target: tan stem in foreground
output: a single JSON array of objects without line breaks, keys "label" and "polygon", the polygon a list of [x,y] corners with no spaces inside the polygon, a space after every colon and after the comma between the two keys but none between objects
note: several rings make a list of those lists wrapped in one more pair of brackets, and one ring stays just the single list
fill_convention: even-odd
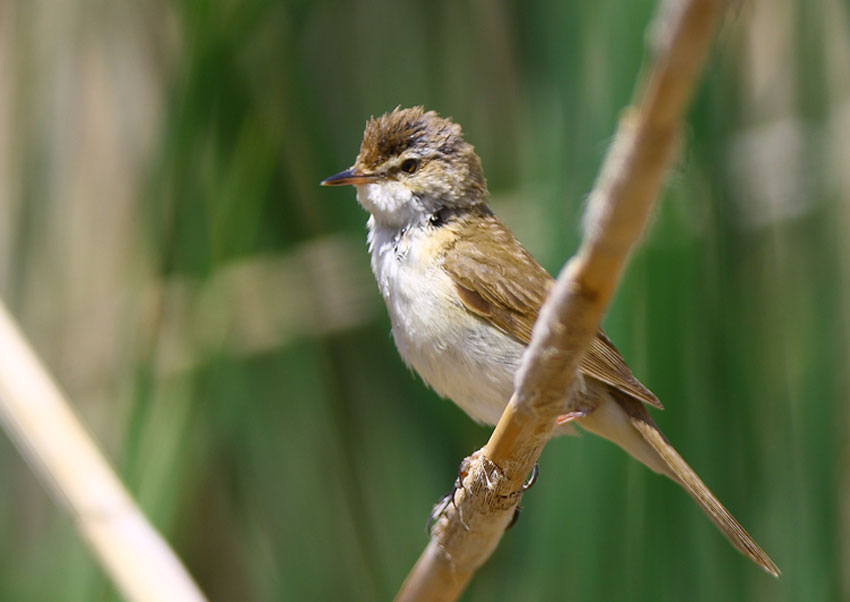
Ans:
[{"label": "tan stem in foreground", "polygon": [[4,305],[0,302],[0,421],[22,454],[58,501],[69,511],[82,535],[123,596],[134,602],[198,602],[206,600],[172,550],[141,512],[71,410],[68,403],[17,328]]},{"label": "tan stem in foreground", "polygon": [[644,231],[674,152],[679,131],[725,0],[671,0],[663,4],[653,26],[655,52],[635,106],[624,113],[591,195],[585,218],[584,238],[577,254],[566,264],[542,309],[516,380],[516,390],[486,446],[472,458],[463,488],[432,530],[431,540],[399,591],[396,601],[456,601],[477,569],[488,559],[508,525],[520,497],[517,493],[552,433],[556,417],[565,411],[564,392],[571,388],[580,361],[605,312],[630,253]]}]

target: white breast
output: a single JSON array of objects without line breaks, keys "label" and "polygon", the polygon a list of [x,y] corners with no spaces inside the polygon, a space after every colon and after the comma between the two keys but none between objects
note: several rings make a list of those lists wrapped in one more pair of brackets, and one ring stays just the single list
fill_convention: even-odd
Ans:
[{"label": "white breast", "polygon": [[438,263],[439,251],[443,235],[425,225],[400,230],[381,226],[369,219],[369,244],[372,257],[372,267],[391,319],[393,338],[402,357],[437,393],[451,399],[476,420],[490,424],[497,422],[513,390],[513,377],[524,349],[523,345],[470,313],[460,303],[451,279]]}]

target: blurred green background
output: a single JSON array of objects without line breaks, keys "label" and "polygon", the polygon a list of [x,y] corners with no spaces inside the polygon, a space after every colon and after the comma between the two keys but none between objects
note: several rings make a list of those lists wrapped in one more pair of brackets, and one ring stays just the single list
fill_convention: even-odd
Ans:
[{"label": "blurred green background", "polygon": [[[14,0],[0,4],[0,294],[153,521],[165,533],[211,600],[379,600],[391,598],[426,543],[425,517],[452,482],[461,458],[482,445],[489,434],[409,374],[392,345],[387,317],[368,267],[364,222],[352,190],[320,189],[319,180],[354,163],[365,119],[401,105],[423,104],[459,121],[482,158],[495,210],[553,273],[576,248],[583,201],[637,79],[654,2],[363,1],[167,0],[136,2]],[[781,580],[770,579],[731,548],[683,491],[593,436],[554,440],[542,454],[540,483],[525,497],[522,517],[472,583],[464,600],[708,600],[820,601],[850,599],[850,459],[847,446],[850,331],[850,4],[845,0],[755,0],[735,5],[724,21],[688,122],[683,150],[650,233],[635,257],[604,325],[638,375],[668,407],[653,415],[678,449],[784,570]],[[0,439],[0,600],[112,600],[118,597],[78,537],[5,436]]]}]

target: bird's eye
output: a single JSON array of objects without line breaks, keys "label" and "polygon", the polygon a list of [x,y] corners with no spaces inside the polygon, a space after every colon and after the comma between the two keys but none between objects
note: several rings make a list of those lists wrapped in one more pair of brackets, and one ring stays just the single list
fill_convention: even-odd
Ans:
[{"label": "bird's eye", "polygon": [[412,174],[418,169],[419,163],[416,159],[407,159],[401,163],[400,169],[404,172],[408,174]]}]

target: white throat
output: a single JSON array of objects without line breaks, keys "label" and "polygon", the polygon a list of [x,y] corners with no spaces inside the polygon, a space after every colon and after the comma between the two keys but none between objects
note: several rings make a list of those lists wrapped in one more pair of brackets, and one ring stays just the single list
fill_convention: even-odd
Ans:
[{"label": "white throat", "polygon": [[399,182],[391,180],[384,180],[357,186],[357,200],[371,215],[373,220],[382,226],[398,229],[421,220],[426,211],[419,198],[414,195],[409,188]]}]

